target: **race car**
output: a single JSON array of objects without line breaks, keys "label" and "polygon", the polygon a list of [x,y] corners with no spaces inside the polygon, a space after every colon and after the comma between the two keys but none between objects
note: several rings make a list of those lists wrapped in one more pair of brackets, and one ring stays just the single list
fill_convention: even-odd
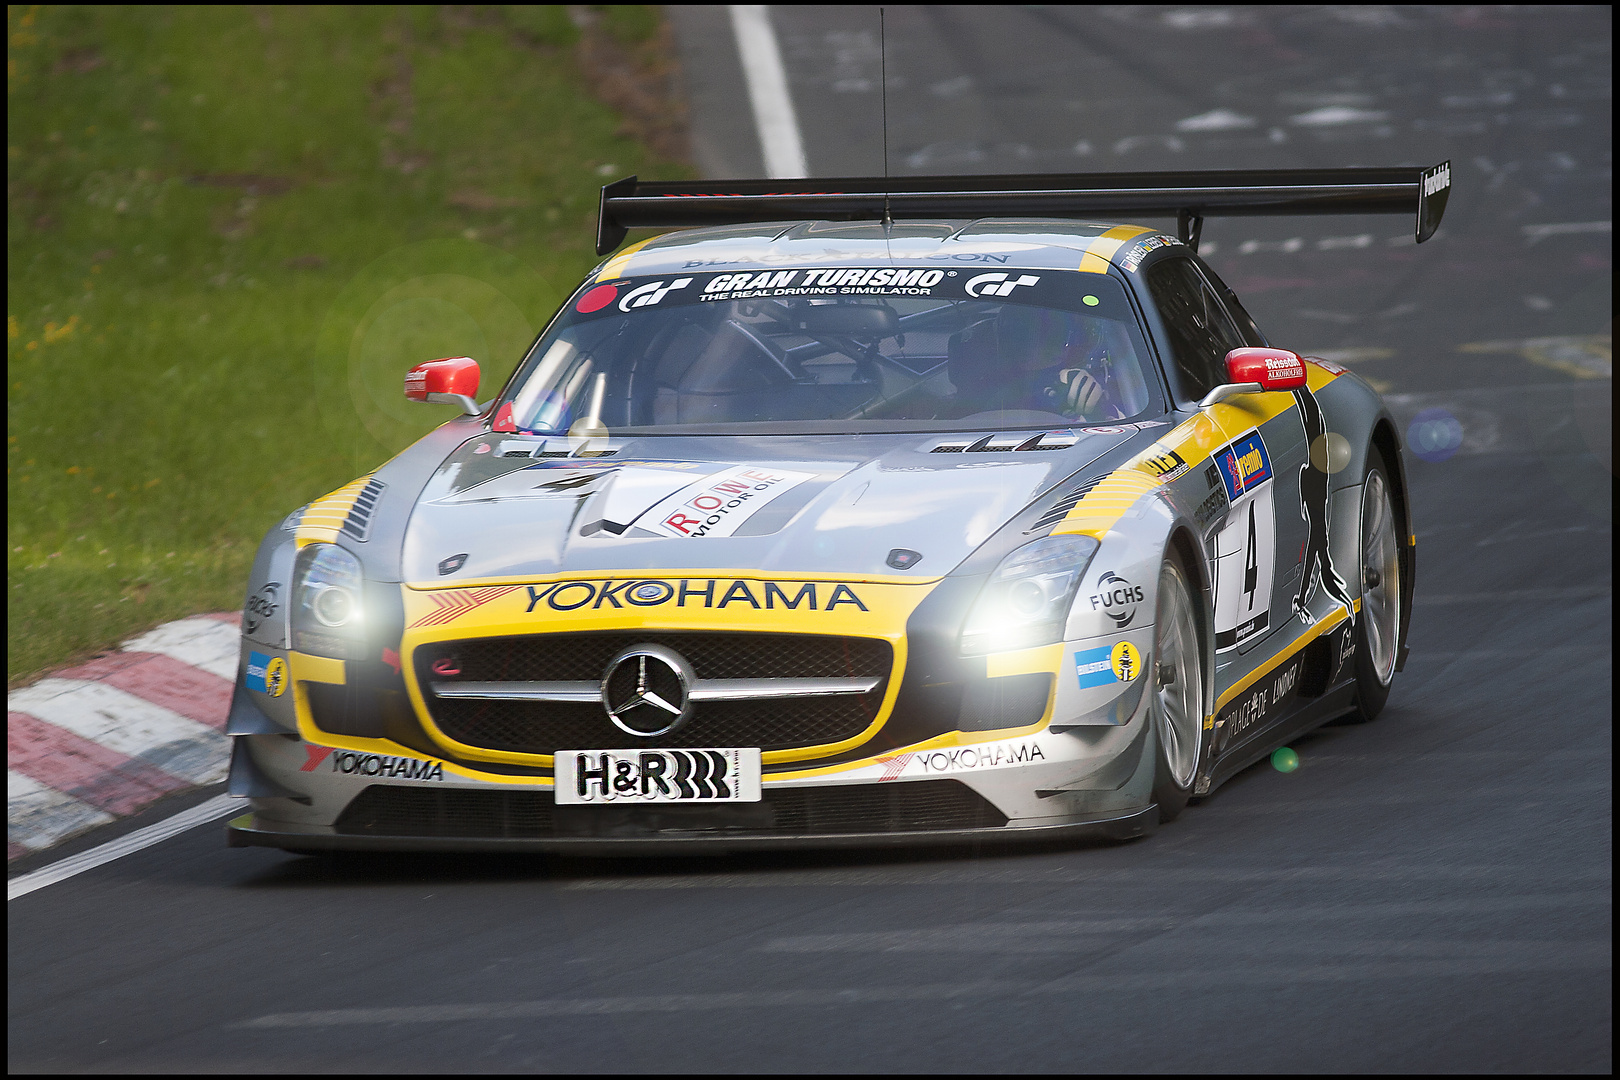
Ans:
[{"label": "race car", "polygon": [[[348,849],[652,852],[1144,835],[1300,733],[1332,720],[1375,718],[1405,657],[1416,545],[1398,427],[1374,390],[1350,370],[1275,346],[1195,248],[1205,215],[1415,212],[1420,243],[1438,227],[1451,181],[1447,164],[1428,169],[612,184],[602,190],[598,267],[568,298],[496,395],[479,404],[479,364],[468,356],[422,362],[405,374],[406,397],[462,412],[379,469],[293,512],[265,537],[251,572],[228,732],[234,739],[228,789],[252,807],[228,825],[228,843],[309,853]],[[1177,235],[1093,217],[1176,215]],[[632,226],[673,229],[617,251]]]}]

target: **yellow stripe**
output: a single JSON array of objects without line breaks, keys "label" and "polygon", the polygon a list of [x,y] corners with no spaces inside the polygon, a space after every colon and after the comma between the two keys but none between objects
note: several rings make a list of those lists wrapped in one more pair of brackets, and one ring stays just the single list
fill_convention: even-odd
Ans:
[{"label": "yellow stripe", "polygon": [[[1338,626],[1346,617],[1342,607],[1335,607],[1332,612],[1307,630],[1284,651],[1276,655],[1270,662],[1241,679],[1218,698],[1215,710],[1217,714],[1224,707],[1254,684],[1272,672],[1283,663],[1290,659],[1312,641]],[[1355,611],[1360,612],[1362,602],[1358,598],[1353,604]]]},{"label": "yellow stripe", "polygon": [[1083,272],[1107,273],[1111,258],[1125,242],[1153,230],[1145,227],[1128,225],[1122,225],[1109,229],[1092,242],[1077,268]]},{"label": "yellow stripe", "polygon": [[[1279,392],[1244,395],[1211,407],[1183,422],[1108,476],[1080,501],[1052,531],[1052,535],[1080,533],[1101,538],[1142,497],[1155,491],[1162,483],[1156,472],[1147,469],[1147,463],[1175,450],[1192,470],[1201,467],[1216,449],[1294,407],[1291,393]],[[1318,391],[1338,376],[1308,362],[1308,382],[1313,392]]]},{"label": "yellow stripe", "polygon": [[595,280],[599,282],[613,279],[624,275],[624,269],[630,258],[646,245],[660,237],[654,236],[637,242],[625,248],[605,264]]},{"label": "yellow stripe", "polygon": [[335,543],[342,526],[363,488],[370,479],[372,474],[367,474],[315,501],[305,511],[295,532],[296,547],[301,548],[312,543]]}]

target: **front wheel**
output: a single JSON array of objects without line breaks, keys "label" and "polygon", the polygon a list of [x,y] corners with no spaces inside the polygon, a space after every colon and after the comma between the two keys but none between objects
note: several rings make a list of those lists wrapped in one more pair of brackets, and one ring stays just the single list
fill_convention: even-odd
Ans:
[{"label": "front wheel", "polygon": [[1204,728],[1202,660],[1203,656],[1188,579],[1178,560],[1172,554],[1161,566],[1157,596],[1154,656],[1151,671],[1151,718],[1158,750],[1153,791],[1161,822],[1173,820],[1187,806],[1201,762],[1207,750]]}]

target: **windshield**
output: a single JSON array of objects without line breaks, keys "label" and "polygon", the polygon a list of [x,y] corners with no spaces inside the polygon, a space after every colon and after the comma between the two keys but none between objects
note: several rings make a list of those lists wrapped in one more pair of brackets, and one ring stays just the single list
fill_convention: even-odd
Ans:
[{"label": "windshield", "polygon": [[982,429],[1102,423],[1137,418],[1156,406],[1138,324],[1119,283],[1103,275],[1051,270],[982,272],[928,267],[843,267],[831,269],[751,271],[617,280],[581,291],[526,359],[497,413],[496,429],[546,433],[604,427],[610,432],[783,432]]}]

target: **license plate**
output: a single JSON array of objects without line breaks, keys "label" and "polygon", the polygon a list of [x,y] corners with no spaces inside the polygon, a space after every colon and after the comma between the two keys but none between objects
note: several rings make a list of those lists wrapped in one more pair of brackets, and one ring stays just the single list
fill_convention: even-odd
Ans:
[{"label": "license plate", "polygon": [[558,804],[703,803],[761,801],[761,751],[757,748],[724,749],[604,750],[558,750],[555,755],[555,799]]}]

